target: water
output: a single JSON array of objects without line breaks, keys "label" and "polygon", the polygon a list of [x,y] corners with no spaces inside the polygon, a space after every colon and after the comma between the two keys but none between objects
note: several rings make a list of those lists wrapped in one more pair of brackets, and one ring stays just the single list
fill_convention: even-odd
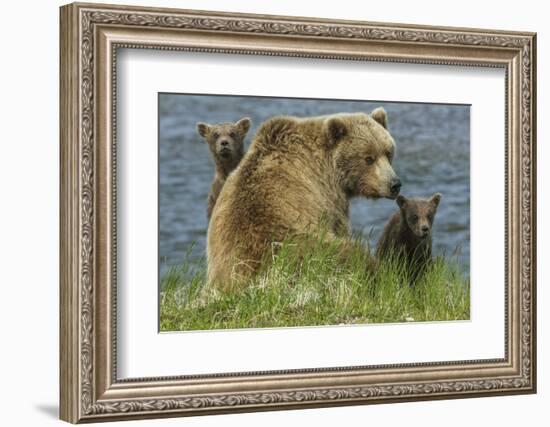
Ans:
[{"label": "water", "polygon": [[[188,252],[195,258],[204,257],[207,227],[206,202],[214,170],[214,165],[207,146],[195,131],[196,121],[212,123],[238,120],[246,115],[253,121],[247,140],[249,144],[258,126],[272,115],[310,116],[343,112],[371,111],[380,105],[387,110],[390,131],[396,142],[396,154],[393,165],[403,183],[402,194],[408,197],[427,197],[438,191],[443,194],[433,228],[434,254],[453,255],[459,247],[457,258],[463,270],[469,274],[470,251],[470,106],[457,105],[291,99],[285,98],[269,98],[172,94],[161,94],[159,98],[160,141],[159,242],[161,273],[169,266],[180,264]],[[397,208],[395,202],[387,199],[373,200],[358,198],[351,202],[351,222],[353,230],[370,235],[370,243],[374,246],[387,220]]]}]

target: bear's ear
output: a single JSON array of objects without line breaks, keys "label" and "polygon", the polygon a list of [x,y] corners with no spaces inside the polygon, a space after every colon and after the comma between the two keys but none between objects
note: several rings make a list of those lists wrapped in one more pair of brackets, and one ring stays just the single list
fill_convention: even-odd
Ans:
[{"label": "bear's ear", "polygon": [[251,125],[251,119],[247,117],[244,117],[235,123],[235,126],[239,129],[242,134],[246,134],[248,131]]},{"label": "bear's ear", "polygon": [[210,127],[209,125],[205,123],[200,122],[196,124],[197,130],[197,131],[201,137],[205,138],[208,133],[209,133]]},{"label": "bear's ear", "polygon": [[396,198],[396,202],[399,207],[402,208],[405,206],[408,200],[405,196],[401,195],[398,195]]},{"label": "bear's ear", "polygon": [[387,114],[384,108],[380,107],[379,107],[372,111],[370,115],[375,121],[381,125],[386,129],[388,129],[388,123]]},{"label": "bear's ear", "polygon": [[441,193],[435,193],[430,199],[430,201],[434,207],[438,207],[439,204],[441,199],[442,195]]},{"label": "bear's ear", "polygon": [[325,125],[326,134],[331,146],[332,145],[335,145],[342,137],[346,136],[347,132],[347,128],[345,122],[341,118],[337,117],[333,117],[326,120]]}]

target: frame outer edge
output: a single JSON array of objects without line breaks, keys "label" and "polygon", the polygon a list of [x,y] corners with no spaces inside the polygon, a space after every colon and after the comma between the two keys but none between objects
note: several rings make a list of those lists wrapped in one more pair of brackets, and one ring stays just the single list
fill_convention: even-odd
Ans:
[{"label": "frame outer edge", "polygon": [[311,23],[351,26],[357,25],[361,26],[368,25],[379,27],[396,28],[405,28],[413,30],[464,32],[483,34],[525,37],[533,37],[537,32],[526,31],[510,30],[491,28],[483,28],[456,26],[444,26],[421,24],[415,24],[390,21],[367,21],[363,19],[343,19],[323,18],[310,15],[300,15],[296,16],[280,14],[227,11],[204,9],[189,9],[181,7],[146,6],[140,5],[117,4],[98,2],[78,1],[71,4],[82,9],[92,9],[108,11],[119,11],[123,10],[129,13],[176,14],[189,14],[211,18],[245,18],[271,21],[272,20],[278,20],[304,24]]},{"label": "frame outer edge", "polygon": [[531,251],[531,330],[531,385],[533,393],[537,394],[537,275],[538,271],[537,266],[537,114],[537,33],[533,33],[531,37],[531,99],[530,110],[531,120],[530,124],[531,130],[531,225],[532,232]]},{"label": "frame outer edge", "polygon": [[[61,141],[60,254],[60,348],[61,419],[71,423],[217,413],[316,407],[382,402],[377,399],[366,401],[367,397],[355,397],[356,389],[342,390],[344,394],[333,397],[334,389],[323,389],[318,392],[328,394],[326,398],[312,390],[297,390],[292,393],[270,391],[262,394],[243,393],[217,396],[201,396],[184,399],[157,399],[97,401],[94,395],[96,384],[94,377],[95,330],[91,329],[90,316],[95,316],[96,292],[92,294],[97,278],[89,269],[97,261],[93,255],[94,244],[87,239],[91,236],[95,239],[94,207],[97,202],[94,182],[95,160],[95,135],[91,131],[89,120],[94,118],[95,111],[80,110],[95,98],[95,69],[90,80],[87,59],[94,60],[94,37],[80,39],[82,28],[86,29],[90,20],[80,21],[82,9],[87,6],[96,11],[100,8],[119,12],[124,11],[148,12],[162,10],[167,13],[191,13],[207,24],[200,27],[206,31],[220,30],[219,23],[214,17],[248,18],[255,20],[269,18],[283,19],[291,27],[301,23],[314,29],[316,24],[322,25],[319,37],[344,38],[344,34],[333,35],[327,21],[320,23],[315,19],[238,14],[234,15],[215,12],[177,10],[79,3],[61,7],[60,14],[61,27],[60,36],[60,137]],[[523,140],[530,152],[527,159],[529,183],[525,187],[532,193],[523,201],[530,204],[528,215],[524,216],[531,227],[526,255],[530,260],[530,272],[536,272],[536,178],[535,124],[536,98],[536,34],[498,32],[499,36],[492,36],[491,32],[468,29],[461,43],[471,46],[479,43],[513,49],[531,49],[524,58],[528,61],[528,89],[522,89],[528,92],[525,109],[530,116],[525,123],[531,135]],[[523,288],[532,295],[526,295],[526,310],[530,312],[525,321],[531,328],[524,337],[531,340],[524,342],[522,359],[527,356],[528,365],[522,378],[503,386],[500,392],[493,382],[479,381],[479,388],[472,388],[468,394],[448,391],[444,383],[441,390],[431,388],[439,384],[422,384],[422,393],[414,389],[415,384],[401,386],[406,393],[393,396],[387,401],[434,400],[440,398],[458,398],[502,394],[522,394],[536,392],[536,373],[535,304],[536,278],[534,274],[528,274],[529,283]],[[450,38],[424,38],[418,31],[420,43],[435,45],[442,43],[461,44]],[[461,31],[457,28],[425,27],[426,31]],[[306,37],[312,35],[298,28],[295,33]],[[348,35],[353,38],[362,38],[362,33],[354,32]],[[406,26],[407,37],[416,35],[408,30],[418,27]],[[238,27],[239,32],[255,32],[253,27],[243,29]],[[279,35],[283,30],[276,28],[268,32]],[[342,20],[334,23],[351,24]],[[274,400],[263,401],[266,396]],[[143,25],[151,25],[145,19]],[[80,197],[86,191],[86,198]],[[132,21],[131,25],[141,25]]]},{"label": "frame outer edge", "polygon": [[59,343],[60,349],[59,362],[60,394],[59,419],[75,424],[79,419],[79,361],[80,357],[79,346],[79,283],[78,276],[79,266],[78,211],[78,149],[79,145],[78,134],[78,123],[79,119],[78,108],[78,29],[77,8],[73,5],[60,6],[60,37],[59,41],[60,53],[60,91],[59,95],[60,109],[59,131],[60,137],[60,246],[60,295]]}]

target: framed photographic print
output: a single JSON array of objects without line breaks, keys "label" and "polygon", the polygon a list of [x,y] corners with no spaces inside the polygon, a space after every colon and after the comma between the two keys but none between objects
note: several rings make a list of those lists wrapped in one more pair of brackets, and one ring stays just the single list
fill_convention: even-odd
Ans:
[{"label": "framed photographic print", "polygon": [[73,4],[61,7],[61,322],[61,418],[72,423],[82,422],[528,393],[536,391],[536,233],[535,130],[536,36],[529,33],[87,4]]}]

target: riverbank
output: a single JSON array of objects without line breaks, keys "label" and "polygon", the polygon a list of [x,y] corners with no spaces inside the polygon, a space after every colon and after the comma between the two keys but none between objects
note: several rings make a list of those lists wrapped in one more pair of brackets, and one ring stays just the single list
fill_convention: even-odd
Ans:
[{"label": "riverbank", "polygon": [[353,254],[343,263],[339,261],[334,246],[317,245],[305,255],[296,251],[294,244],[282,243],[270,266],[258,274],[246,288],[224,293],[204,290],[206,274],[204,262],[196,263],[186,261],[180,266],[170,268],[161,281],[160,306],[160,331],[177,331],[252,328],[384,323],[459,320],[468,320],[470,315],[470,283],[454,258],[437,257],[420,280],[410,287],[407,273],[397,258],[382,260],[376,273],[372,275],[365,271],[365,259],[362,253]]}]

